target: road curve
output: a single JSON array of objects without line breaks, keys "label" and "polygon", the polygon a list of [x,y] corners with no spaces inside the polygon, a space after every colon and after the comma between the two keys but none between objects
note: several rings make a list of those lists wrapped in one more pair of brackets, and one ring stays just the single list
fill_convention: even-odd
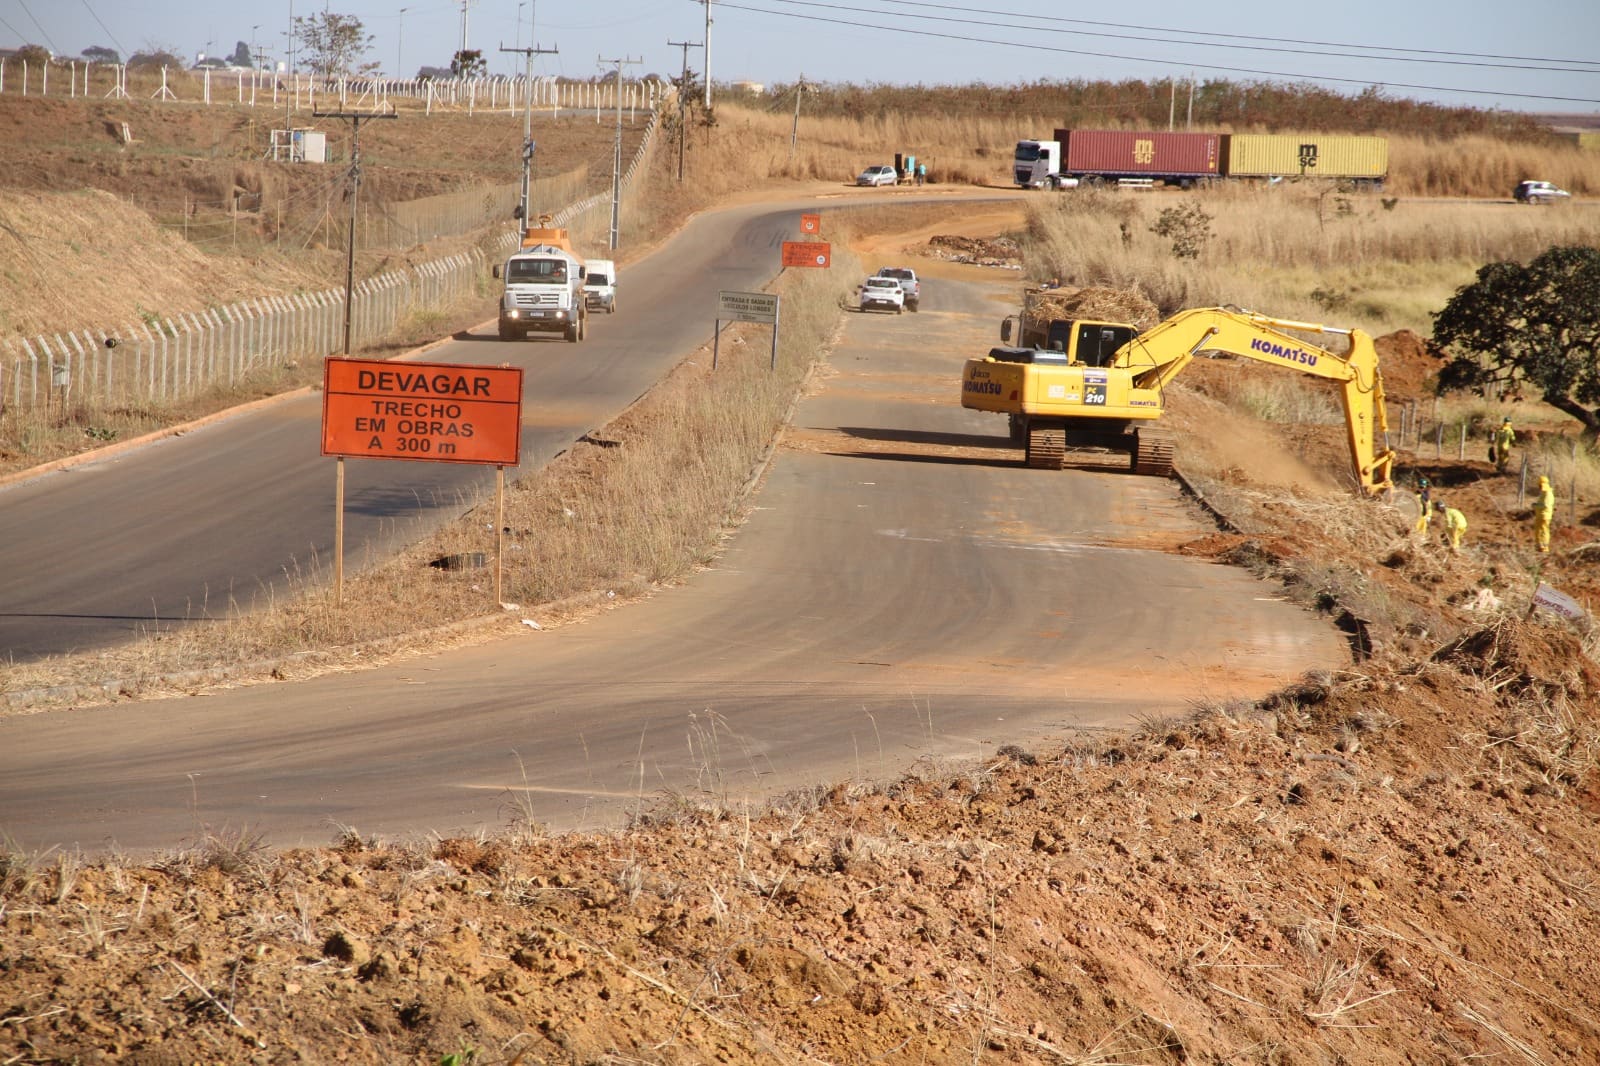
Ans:
[{"label": "road curve", "polygon": [[[221,617],[296,585],[328,579],[334,536],[334,462],[320,455],[321,394],[303,393],[134,449],[115,449],[64,469],[0,487],[0,539],[12,564],[0,586],[0,659],[24,661],[113,645],[138,635]],[[538,468],[580,436],[610,420],[712,333],[718,289],[760,289],[777,271],[782,240],[798,234],[797,205],[759,204],[700,215],[662,249],[623,271],[620,314],[595,316],[587,341],[572,345],[555,338],[501,343],[491,329],[429,349],[429,361],[517,365],[525,368],[522,462],[508,477]],[[449,464],[354,460],[346,463],[346,567],[352,569],[448,521],[493,489],[493,469]]]},{"label": "road curve", "polygon": [[1258,695],[1307,669],[1348,661],[1339,634],[1243,572],[1161,550],[1212,530],[1172,483],[1108,471],[1029,471],[1003,440],[1004,422],[955,405],[962,357],[992,342],[998,288],[930,280],[918,315],[851,315],[822,387],[803,402],[746,521],[719,562],[683,586],[573,625],[352,674],[185,698],[0,720],[0,828],[22,847],[161,849],[222,829],[263,833],[273,844],[327,843],[340,825],[380,834],[477,832],[523,811],[557,828],[607,824],[664,794],[739,797],[903,771],[919,759],[988,755],[1005,743],[1030,746],[1068,731],[1181,712],[1201,701]]}]

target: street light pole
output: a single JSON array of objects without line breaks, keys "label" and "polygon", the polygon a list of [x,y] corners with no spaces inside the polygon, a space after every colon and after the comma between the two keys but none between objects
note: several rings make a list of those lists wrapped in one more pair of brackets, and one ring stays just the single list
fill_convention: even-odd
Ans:
[{"label": "street light pole", "polygon": [[403,16],[410,9],[402,6],[397,13],[398,18],[397,27],[397,61],[394,75],[396,79],[402,78],[403,60]]}]

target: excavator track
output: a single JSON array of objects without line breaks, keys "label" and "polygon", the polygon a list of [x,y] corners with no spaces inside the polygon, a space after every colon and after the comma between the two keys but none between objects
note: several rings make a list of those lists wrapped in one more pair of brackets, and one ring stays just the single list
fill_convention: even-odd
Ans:
[{"label": "excavator track", "polygon": [[1133,473],[1144,476],[1167,477],[1172,474],[1175,439],[1170,432],[1149,427],[1142,427],[1134,431],[1135,439],[1131,468]]},{"label": "excavator track", "polygon": [[1066,450],[1066,432],[1064,427],[1030,425],[1027,430],[1025,458],[1028,468],[1058,470],[1063,469]]}]

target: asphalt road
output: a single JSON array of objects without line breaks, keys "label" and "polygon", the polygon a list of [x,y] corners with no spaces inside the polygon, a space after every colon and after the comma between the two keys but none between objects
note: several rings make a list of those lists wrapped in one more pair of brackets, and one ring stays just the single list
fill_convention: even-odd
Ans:
[{"label": "asphalt road", "polygon": [[[1182,713],[1200,702],[1258,695],[1310,668],[1348,661],[1339,635],[1243,572],[1163,550],[1212,530],[1171,482],[1095,470],[1029,471],[1004,440],[1004,421],[957,406],[960,360],[991,341],[1002,286],[929,280],[920,314],[851,316],[822,388],[803,402],[745,523],[720,561],[685,585],[575,624],[357,673],[183,698],[0,720],[0,829],[21,847],[161,849],[217,832],[260,832],[273,844],[327,843],[342,825],[375,834],[470,833],[527,814],[556,828],[611,824],[630,811],[671,797],[740,799],[858,778],[894,776],[922,760],[991,755],[1003,744],[1034,747],[1069,732]],[[751,219],[732,229],[758,243],[764,224]],[[649,322],[651,337],[685,327]]]},{"label": "asphalt road", "polygon": [[[320,455],[321,393],[305,393],[135,449],[112,449],[99,458],[0,489],[0,541],[11,564],[0,587],[0,657],[21,661],[103,647],[167,627],[197,624],[251,607],[255,598],[330,579],[334,532],[335,462]],[[719,289],[759,289],[776,273],[781,241],[798,236],[797,212],[764,204],[700,216],[667,247],[624,270],[619,291],[620,313],[592,317],[588,340],[570,345],[557,336],[502,343],[490,327],[428,351],[430,361],[524,366],[522,462],[507,478],[543,464],[581,435],[604,424],[646,390],[672,363],[711,337]],[[494,489],[492,467],[350,459],[346,465],[346,568],[351,570],[449,520]]]}]

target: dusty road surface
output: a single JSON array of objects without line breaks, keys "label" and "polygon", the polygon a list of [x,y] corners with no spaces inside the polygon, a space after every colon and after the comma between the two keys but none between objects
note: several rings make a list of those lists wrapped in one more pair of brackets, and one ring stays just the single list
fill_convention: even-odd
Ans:
[{"label": "dusty road surface", "polygon": [[[206,425],[148,447],[108,450],[97,459],[0,489],[0,539],[11,557],[31,560],[27,567],[13,568],[0,592],[0,653],[20,661],[106,646],[171,625],[194,624],[249,608],[259,595],[281,595],[292,582],[323,581],[332,566],[334,462],[319,455],[320,394],[308,393]],[[758,289],[776,271],[781,240],[797,231],[792,209],[765,203],[702,215],[662,249],[629,268],[624,279],[625,313],[591,318],[588,340],[570,345],[555,337],[501,343],[493,325],[430,349],[424,358],[439,362],[519,365],[526,370],[521,471],[535,468],[584,433],[604,424],[711,333],[718,289]],[[491,468],[422,463],[354,461],[346,464],[346,565],[352,568],[453,518],[494,485]]]},{"label": "dusty road surface", "polygon": [[503,824],[514,811],[561,828],[600,823],[667,793],[766,794],[816,782],[898,774],[920,757],[983,755],[1005,745],[1192,707],[1196,701],[1262,694],[1307,669],[1347,661],[1339,634],[1240,571],[1162,551],[1213,530],[1171,482],[1097,470],[1029,471],[1004,440],[1004,421],[957,406],[960,363],[969,351],[987,346],[1009,285],[930,280],[918,315],[848,315],[844,337],[818,387],[801,405],[747,520],[717,564],[684,586],[571,626],[359,673],[190,698],[9,719],[0,724],[0,809],[19,844],[154,849],[220,826],[264,831],[273,844],[325,843],[339,824],[370,832],[463,832]]}]

